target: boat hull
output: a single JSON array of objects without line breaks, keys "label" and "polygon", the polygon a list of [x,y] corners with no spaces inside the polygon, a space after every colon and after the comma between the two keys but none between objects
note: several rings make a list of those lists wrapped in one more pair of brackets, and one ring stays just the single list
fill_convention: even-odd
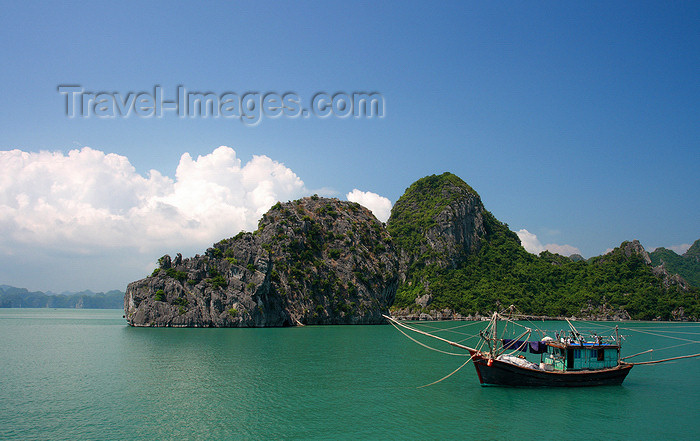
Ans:
[{"label": "boat hull", "polygon": [[532,369],[497,360],[489,360],[477,356],[472,359],[482,386],[544,387],[581,387],[611,385],[621,385],[633,365],[624,363],[616,367],[607,369],[574,371],[563,372]]}]

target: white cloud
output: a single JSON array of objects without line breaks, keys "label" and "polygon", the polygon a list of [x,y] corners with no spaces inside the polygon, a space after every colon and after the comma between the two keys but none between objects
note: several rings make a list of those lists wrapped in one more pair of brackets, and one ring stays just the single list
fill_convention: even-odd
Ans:
[{"label": "white cloud", "polygon": [[375,217],[382,222],[386,222],[389,218],[392,206],[391,202],[389,199],[372,192],[364,192],[358,189],[354,189],[346,195],[348,201],[356,202],[366,207],[371,210]]},{"label": "white cloud", "polygon": [[[73,262],[81,256],[92,256],[91,260],[108,266],[111,258],[132,258],[141,270],[146,259],[153,259],[153,254],[190,250],[200,250],[220,239],[231,236],[242,230],[254,230],[260,216],[279,200],[284,201],[301,197],[308,192],[302,181],[292,170],[266,156],[255,156],[243,165],[233,149],[223,146],[194,160],[187,152],[181,156],[174,180],[153,169],[145,177],[137,173],[126,157],[85,147],[68,153],[48,152],[31,153],[18,150],[0,151],[0,252],[3,282],[8,284],[14,273],[12,256],[32,254],[60,266],[63,261],[54,256],[70,256]],[[49,267],[42,270],[45,274],[67,270]],[[68,287],[82,289],[89,286]]]},{"label": "white cloud", "polygon": [[87,148],[70,151],[66,156],[59,152],[28,153],[17,150],[0,152],[0,218],[3,241],[13,240],[20,243],[79,248],[89,245],[112,247],[136,246],[142,249],[162,248],[163,244],[172,245],[200,244],[255,227],[259,217],[277,201],[299,197],[306,192],[303,182],[289,169],[265,156],[256,156],[243,166],[232,148],[222,146],[194,161],[188,153],[182,155],[173,180],[152,169],[146,177],[139,175],[126,157]]},{"label": "white cloud", "polygon": [[569,256],[573,254],[581,254],[580,250],[576,247],[566,244],[562,245],[556,244],[548,244],[544,246],[548,251],[565,256]]},{"label": "white cloud", "polygon": [[551,243],[544,245],[540,242],[536,235],[525,229],[520,229],[516,233],[520,239],[522,244],[526,251],[534,254],[538,254],[545,250],[566,256],[569,256],[573,254],[581,254],[580,250],[576,247],[567,244],[563,245]]},{"label": "white cloud", "polygon": [[669,249],[675,252],[680,255],[682,255],[686,252],[688,251],[692,244],[682,244],[678,245],[675,245],[667,247]]},{"label": "white cloud", "polygon": [[534,254],[538,254],[546,249],[544,247],[540,242],[535,234],[531,233],[525,229],[519,229],[516,233],[520,239],[522,245],[525,249],[527,251]]}]

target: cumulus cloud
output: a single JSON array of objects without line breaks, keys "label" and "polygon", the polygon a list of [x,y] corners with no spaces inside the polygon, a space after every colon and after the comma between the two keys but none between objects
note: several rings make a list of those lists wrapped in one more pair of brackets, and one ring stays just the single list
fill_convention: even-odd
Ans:
[{"label": "cumulus cloud", "polygon": [[14,255],[31,252],[67,256],[129,255],[126,251],[135,250],[142,254],[173,250],[200,249],[222,238],[231,236],[242,230],[254,230],[260,216],[279,200],[284,201],[300,197],[308,192],[303,182],[292,170],[266,156],[255,156],[244,165],[232,148],[221,146],[211,153],[194,159],[187,153],[182,155],[173,180],[153,169],[145,176],[139,175],[126,157],[85,147],[67,152],[47,152],[31,153],[18,150],[0,151],[0,254],[4,261]]},{"label": "cumulus cloud", "polygon": [[389,218],[392,206],[391,201],[385,197],[384,197],[372,192],[366,192],[356,189],[354,189],[346,195],[348,201],[356,202],[366,207],[371,210],[375,217],[382,222],[386,222]]},{"label": "cumulus cloud", "polygon": [[519,229],[516,233],[520,239],[522,245],[525,249],[527,251],[534,254],[538,254],[546,249],[544,247],[540,242],[535,234],[531,233],[525,229]]},{"label": "cumulus cloud", "polygon": [[276,202],[301,196],[305,191],[303,182],[289,168],[265,156],[256,156],[243,165],[233,149],[223,146],[195,160],[187,153],[182,155],[173,180],[152,169],[146,177],[139,175],[126,157],[102,152],[87,147],[64,154],[57,152],[29,153],[17,150],[0,152],[0,227],[4,242],[31,243],[80,249],[88,245],[113,247],[136,246],[143,250],[168,244],[200,243],[254,227],[260,215]]},{"label": "cumulus cloud", "polygon": [[573,254],[581,254],[580,250],[576,247],[567,244],[563,245],[551,243],[549,244],[543,245],[534,233],[532,233],[525,229],[520,229],[516,233],[520,239],[522,244],[526,251],[534,254],[538,254],[545,250],[554,253],[560,254],[565,256],[569,256]]}]

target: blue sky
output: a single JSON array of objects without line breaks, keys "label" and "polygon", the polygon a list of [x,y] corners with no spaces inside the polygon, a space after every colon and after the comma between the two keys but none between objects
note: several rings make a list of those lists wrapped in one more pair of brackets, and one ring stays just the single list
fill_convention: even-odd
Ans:
[{"label": "blue sky", "polygon": [[[146,275],[157,257],[166,253],[193,254],[250,223],[269,197],[296,197],[313,192],[344,198],[355,188],[375,200],[395,202],[414,180],[430,174],[452,171],[478,191],[487,208],[516,231],[527,230],[536,246],[580,251],[586,257],[600,254],[626,240],[639,239],[648,250],[661,246],[682,248],[700,237],[700,4],[689,2],[451,2],[437,7],[434,3],[238,2],[172,4],[165,2],[90,2],[80,5],[3,2],[0,26],[2,42],[0,150],[25,152],[2,156],[3,193],[0,197],[0,282],[36,289],[125,289],[126,283]],[[88,91],[130,92],[151,91],[156,84],[172,97],[179,84],[192,91],[295,93],[308,102],[316,92],[380,92],[386,102],[384,118],[264,118],[255,127],[225,118],[67,118],[58,85],[78,84]],[[242,181],[229,180],[213,159],[241,170]],[[207,211],[191,204],[211,194],[226,194],[211,202]],[[219,226],[210,228],[212,212],[217,209]],[[220,214],[232,215],[229,231]]]}]

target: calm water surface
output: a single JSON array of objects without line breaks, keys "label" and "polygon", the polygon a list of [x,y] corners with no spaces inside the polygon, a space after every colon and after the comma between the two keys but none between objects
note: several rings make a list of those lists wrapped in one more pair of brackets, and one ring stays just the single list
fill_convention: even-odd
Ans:
[{"label": "calm water surface", "polygon": [[[698,439],[700,435],[700,358],[634,368],[622,386],[575,389],[482,388],[471,365],[446,380],[426,388],[417,388],[445,376],[466,360],[429,351],[408,340],[390,326],[338,326],[277,329],[147,329],[126,327],[121,310],[0,309],[0,439],[98,439],[397,439]],[[677,323],[621,323],[629,337],[622,351],[628,355],[653,347],[660,348],[700,340],[700,325]],[[653,355],[656,359],[700,352],[698,343],[668,349]],[[563,329],[566,323],[537,323],[551,329]],[[430,326],[451,327],[456,323],[438,323]],[[674,337],[662,338],[648,332]]]}]

